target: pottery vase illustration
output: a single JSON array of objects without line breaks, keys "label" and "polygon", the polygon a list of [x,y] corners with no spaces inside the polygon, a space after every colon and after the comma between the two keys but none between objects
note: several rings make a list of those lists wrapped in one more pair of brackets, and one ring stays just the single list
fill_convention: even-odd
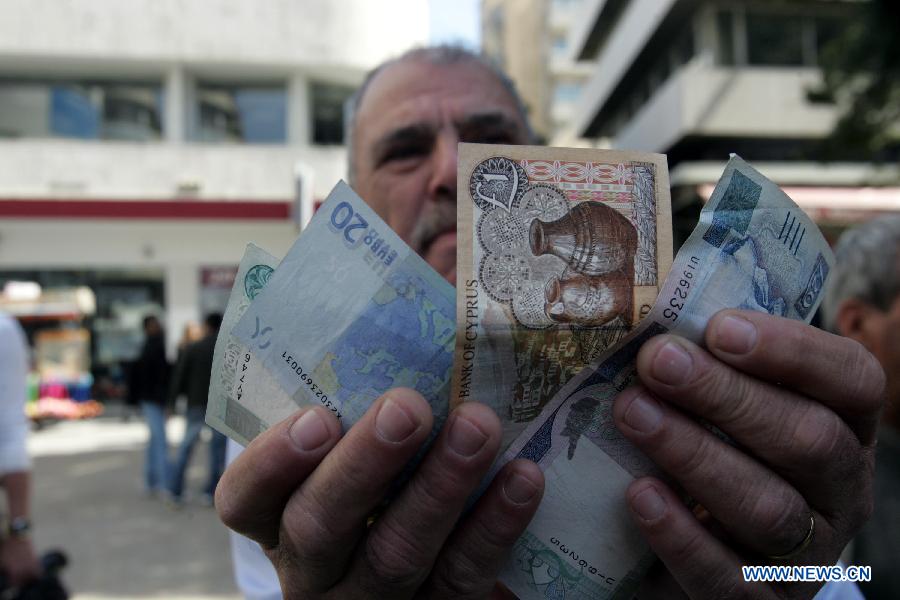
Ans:
[{"label": "pottery vase illustration", "polygon": [[561,323],[570,323],[585,327],[598,327],[607,323],[620,316],[630,325],[632,318],[633,289],[632,280],[619,271],[604,276],[590,277],[567,269],[561,276],[553,278],[545,284],[545,313],[551,320]]},{"label": "pottery vase illustration", "polygon": [[547,222],[536,220],[532,221],[529,232],[529,239],[532,252],[536,256],[551,254],[563,260],[572,271],[588,276],[601,276],[620,270],[626,275],[633,275],[633,262],[637,244],[637,234],[633,225],[616,210],[599,202],[589,201],[575,205],[566,215],[555,221]]}]

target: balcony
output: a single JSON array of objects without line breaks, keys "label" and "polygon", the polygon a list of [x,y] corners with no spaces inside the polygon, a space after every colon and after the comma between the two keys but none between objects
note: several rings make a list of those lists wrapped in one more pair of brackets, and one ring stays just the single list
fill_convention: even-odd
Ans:
[{"label": "balcony", "polygon": [[832,105],[812,104],[806,98],[807,90],[819,81],[819,71],[813,68],[747,67],[742,68],[713,66],[702,56],[686,64],[666,81],[618,132],[614,139],[614,147],[657,152],[663,152],[687,136],[802,138],[820,138],[830,131],[836,119],[836,111]]}]

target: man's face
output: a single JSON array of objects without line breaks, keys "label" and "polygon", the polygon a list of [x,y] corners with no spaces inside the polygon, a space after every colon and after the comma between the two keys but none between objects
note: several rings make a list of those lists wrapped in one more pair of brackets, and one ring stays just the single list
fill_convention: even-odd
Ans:
[{"label": "man's face", "polygon": [[458,142],[519,144],[528,142],[527,129],[513,99],[501,83],[483,66],[470,62],[440,65],[409,59],[386,68],[370,82],[356,117],[354,159],[355,169],[354,189],[395,232],[451,283],[456,283],[456,174]]}]

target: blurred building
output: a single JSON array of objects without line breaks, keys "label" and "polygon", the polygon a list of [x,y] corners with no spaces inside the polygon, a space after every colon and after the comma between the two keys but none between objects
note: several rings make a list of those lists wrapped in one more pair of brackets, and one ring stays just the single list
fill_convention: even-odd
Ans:
[{"label": "blurred building", "polygon": [[531,125],[540,137],[557,145],[571,145],[579,143],[569,136],[567,126],[574,116],[574,109],[584,84],[592,72],[591,60],[576,60],[575,49],[571,43],[573,32],[581,26],[580,19],[590,4],[589,0],[482,0],[481,10],[482,24],[482,51],[507,72],[516,84],[528,111]]},{"label": "blurred building", "polygon": [[582,92],[569,127],[569,136],[603,140],[614,147],[666,153],[669,161],[677,237],[684,238],[692,229],[702,202],[708,198],[731,151],[742,156],[775,181],[825,228],[826,234],[849,223],[886,210],[900,210],[897,165],[877,166],[850,155],[845,162],[826,164],[815,161],[817,144],[830,132],[838,116],[834,105],[810,101],[808,93],[820,82],[819,57],[823,49],[857,13],[862,4],[854,0],[761,2],[746,0],[586,0],[569,41],[576,59],[594,61],[593,71]]},{"label": "blurred building", "polygon": [[172,350],[184,324],[210,310],[222,310],[246,242],[254,241],[274,254],[284,254],[298,232],[295,198],[322,199],[344,174],[343,103],[371,66],[428,39],[427,3],[417,0],[366,1],[360,0],[262,0],[242,3],[229,0],[82,0],[9,0],[0,5],[0,289],[9,281],[33,282],[45,294],[68,297],[62,290],[92,290],[96,301],[88,315],[76,303],[49,305],[37,296],[9,303],[26,322],[69,319],[88,324],[94,366],[115,363],[137,350],[141,317],[147,312],[163,313]]}]

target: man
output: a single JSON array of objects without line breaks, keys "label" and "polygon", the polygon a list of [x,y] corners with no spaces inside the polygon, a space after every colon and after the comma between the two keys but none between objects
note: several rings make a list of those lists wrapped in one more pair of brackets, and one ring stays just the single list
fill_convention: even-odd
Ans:
[{"label": "man", "polygon": [[[765,556],[788,555],[791,563],[831,564],[871,510],[872,450],[884,376],[876,361],[856,343],[799,324],[757,313],[723,311],[710,322],[706,337],[709,352],[673,336],[660,336],[645,344],[637,360],[643,387],[626,390],[616,399],[615,418],[620,430],[706,508],[710,517],[702,522],[683,504],[671,486],[651,477],[636,480],[626,495],[640,530],[669,571],[653,581],[659,597],[721,598],[746,592],[761,596],[813,596],[818,584],[744,584],[739,565],[766,561]],[[371,526],[366,524],[391,482],[426,440],[433,419],[426,401],[409,389],[386,392],[342,439],[338,422],[319,407],[304,409],[257,438],[226,470],[215,499],[220,516],[227,525],[260,543],[273,562],[286,598],[336,598],[483,597],[490,594],[510,548],[536,511],[543,489],[543,475],[533,462],[515,461],[503,467],[473,509],[460,519],[467,499],[495,458],[501,435],[499,419],[486,407],[472,401],[456,409],[411,480]],[[523,110],[505,76],[475,56],[451,47],[413,51],[376,69],[359,90],[351,123],[350,161],[352,185],[392,228],[448,280],[455,283],[455,215],[457,142],[524,143],[531,140]],[[730,447],[683,415],[685,410],[718,425],[739,443]]]},{"label": "man", "polygon": [[[221,313],[212,313],[204,320],[205,332],[203,338],[190,344],[185,348],[177,365],[172,384],[172,399],[183,393],[187,397],[186,428],[173,469],[169,490],[173,502],[177,505],[181,504],[186,470],[194,447],[204,426],[205,414],[210,382],[215,343],[222,320]],[[207,484],[204,492],[206,501],[211,505],[212,497],[224,467],[225,436],[214,430],[209,451],[209,470]]]},{"label": "man", "polygon": [[143,327],[145,338],[139,357],[132,366],[129,383],[129,398],[132,403],[140,403],[149,431],[149,439],[144,468],[146,493],[152,497],[165,493],[169,469],[168,452],[165,427],[167,395],[170,369],[165,354],[165,341],[162,327],[156,316],[148,315],[143,320]]},{"label": "man", "polygon": [[0,532],[0,579],[5,578],[12,587],[19,587],[38,577],[41,570],[30,539],[30,463],[26,447],[28,424],[24,410],[28,361],[28,351],[24,333],[16,320],[5,313],[0,313],[0,485],[5,493],[4,531]]},{"label": "man", "polygon": [[874,490],[875,506],[873,516],[853,542],[853,563],[872,565],[872,581],[860,585],[869,600],[900,598],[900,487],[900,215],[877,218],[844,233],[837,246],[837,264],[829,279],[822,308],[824,325],[831,330],[861,342],[880,362],[887,376],[887,400],[879,434]]}]

